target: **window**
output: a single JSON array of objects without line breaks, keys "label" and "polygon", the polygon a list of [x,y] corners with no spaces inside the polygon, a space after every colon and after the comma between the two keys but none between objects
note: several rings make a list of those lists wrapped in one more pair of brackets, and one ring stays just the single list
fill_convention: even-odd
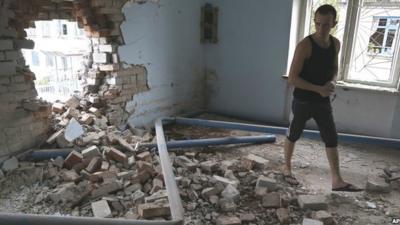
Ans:
[{"label": "window", "polygon": [[53,55],[48,54],[44,54],[46,55],[46,66],[51,67],[55,66],[54,65],[54,62]]},{"label": "window", "polygon": [[206,3],[204,7],[201,8],[201,43],[217,43],[218,41],[217,33],[218,15],[218,9],[217,7],[213,7],[210,3]]},{"label": "window", "polygon": [[62,24],[62,35],[68,35],[68,33],[67,24]]},{"label": "window", "polygon": [[299,16],[301,23],[295,26],[300,27],[298,39],[304,37],[314,32],[313,23],[313,14],[318,7],[323,4],[331,4],[337,9],[338,15],[338,25],[332,30],[332,34],[338,38],[342,44],[339,59],[339,71],[338,78],[347,83],[355,83],[399,89],[399,72],[400,62],[399,51],[400,45],[399,41],[400,11],[400,0],[387,0],[383,1],[377,0],[307,0],[298,4]]},{"label": "window", "polygon": [[37,51],[31,51],[32,63],[33,66],[39,66],[40,64],[39,55]]},{"label": "window", "polygon": [[50,37],[51,35],[50,26],[50,22],[48,21],[40,21],[40,22],[42,25],[42,36],[45,37]]},{"label": "window", "polygon": [[373,18],[372,33],[369,39],[368,52],[372,54],[372,55],[376,54],[382,56],[387,56],[392,57],[393,55],[394,46],[393,46],[396,33],[398,29],[398,25],[400,21],[400,17],[382,17],[376,16]]}]

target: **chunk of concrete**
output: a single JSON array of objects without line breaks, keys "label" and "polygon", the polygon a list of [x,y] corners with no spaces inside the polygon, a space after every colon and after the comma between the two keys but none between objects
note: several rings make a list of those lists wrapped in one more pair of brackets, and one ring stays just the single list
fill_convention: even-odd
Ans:
[{"label": "chunk of concrete", "polygon": [[238,217],[234,216],[221,216],[217,218],[216,223],[218,225],[240,225],[242,224],[240,219]]},{"label": "chunk of concrete", "polygon": [[94,217],[101,218],[112,218],[112,213],[107,201],[105,200],[101,200],[96,202],[91,203],[91,206]]},{"label": "chunk of concrete", "polygon": [[303,220],[302,225],[324,225],[323,222],[320,221],[307,218],[303,218]]},{"label": "chunk of concrete", "polygon": [[252,154],[250,154],[241,159],[242,166],[248,170],[252,170],[254,168],[260,169],[264,169],[268,167],[270,161],[259,156]]},{"label": "chunk of concrete", "polygon": [[301,195],[299,196],[298,197],[298,201],[299,205],[302,209],[317,210],[326,210],[328,205],[327,206],[326,197],[322,195]]},{"label": "chunk of concrete", "polygon": [[72,118],[69,122],[69,123],[66,128],[65,133],[65,139],[70,142],[74,141],[77,138],[84,134],[84,132],[83,128],[75,118]]},{"label": "chunk of concrete", "polygon": [[238,201],[240,198],[240,193],[233,185],[229,184],[228,184],[224,190],[222,191],[221,195],[225,198],[229,199],[233,199],[234,201]]},{"label": "chunk of concrete", "polygon": [[335,222],[332,216],[333,215],[328,212],[323,210],[319,211],[315,212],[315,213],[313,217],[315,219],[323,222],[324,225],[335,225]]},{"label": "chunk of concrete", "polygon": [[278,219],[280,222],[280,224],[290,224],[291,220],[290,213],[289,209],[285,208],[280,208],[276,210],[276,214],[278,218]]},{"label": "chunk of concrete", "polygon": [[5,172],[10,172],[18,168],[19,164],[18,159],[15,157],[11,157],[11,158],[3,162],[2,169]]},{"label": "chunk of concrete", "polygon": [[267,177],[261,175],[257,180],[256,187],[256,191],[257,193],[257,189],[263,188],[267,188],[268,191],[274,191],[278,189],[277,185],[277,181],[275,179]]},{"label": "chunk of concrete", "polygon": [[282,204],[281,198],[279,194],[280,193],[271,192],[273,193],[267,193],[267,194],[263,196],[262,201],[262,206],[266,208],[280,208]]},{"label": "chunk of concrete", "polygon": [[377,176],[369,175],[368,178],[366,185],[366,190],[367,192],[384,193],[388,193],[391,191],[391,187],[390,183],[386,183],[384,178],[382,178]]}]

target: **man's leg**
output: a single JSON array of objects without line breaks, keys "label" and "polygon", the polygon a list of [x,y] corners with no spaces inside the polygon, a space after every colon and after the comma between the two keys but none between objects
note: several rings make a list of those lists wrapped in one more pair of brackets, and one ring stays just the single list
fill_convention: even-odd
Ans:
[{"label": "man's leg", "polygon": [[347,185],[347,184],[342,178],[340,172],[339,160],[338,151],[336,147],[327,147],[326,150],[326,154],[328,159],[331,172],[332,184],[332,189],[343,187]]},{"label": "man's leg", "polygon": [[319,128],[321,136],[326,146],[326,154],[328,159],[331,172],[332,184],[332,190],[337,191],[360,191],[362,190],[344,181],[341,175],[340,171],[338,150],[337,149],[338,139],[335,125],[332,113],[332,109],[329,103],[319,105],[317,110],[315,111],[314,118]]},{"label": "man's leg", "polygon": [[284,144],[284,159],[285,161],[282,170],[285,180],[290,184],[295,185],[299,184],[299,183],[292,174],[291,168],[291,161],[295,145],[295,143],[300,137],[303,131],[306,121],[311,118],[311,114],[309,110],[310,106],[306,103],[295,100],[293,100],[292,105],[292,109],[293,117],[290,123],[289,128],[287,132],[286,137]]},{"label": "man's leg", "polygon": [[287,137],[285,140],[284,147],[284,161],[285,159],[283,170],[284,175],[291,175],[291,160],[293,153],[295,145],[295,142],[290,141]]}]

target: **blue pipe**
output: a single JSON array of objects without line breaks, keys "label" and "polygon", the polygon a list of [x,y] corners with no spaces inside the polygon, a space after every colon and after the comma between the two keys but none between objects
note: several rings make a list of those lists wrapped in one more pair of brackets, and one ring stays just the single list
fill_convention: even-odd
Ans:
[{"label": "blue pipe", "polygon": [[[233,137],[217,138],[188,140],[170,141],[166,143],[168,149],[175,148],[187,148],[203,146],[216,145],[236,144],[253,143],[258,144],[275,142],[276,138],[275,135],[262,135],[258,136],[253,136]],[[156,147],[157,145],[152,143],[148,144],[145,144],[147,143],[139,145],[142,147]]]},{"label": "blue pipe", "polygon": [[26,155],[24,159],[24,160],[31,161],[40,161],[58,157],[59,156],[63,157],[64,159],[75,149],[71,148],[66,148],[68,149],[46,149],[34,150]]},{"label": "blue pipe", "polygon": [[[189,125],[193,125],[209,127],[217,128],[234,129],[250,131],[267,133],[280,134],[285,135],[287,131],[287,128],[272,126],[256,125],[244,124],[232,122],[215,121],[211,120],[195,119],[184,118],[176,117],[175,119],[176,123],[180,124]],[[350,134],[338,133],[338,140],[341,142],[360,143],[376,145],[393,148],[400,148],[400,139],[385,138],[360,135],[354,135]],[[303,136],[307,138],[316,139],[320,139],[319,131],[309,130],[303,130]]]}]

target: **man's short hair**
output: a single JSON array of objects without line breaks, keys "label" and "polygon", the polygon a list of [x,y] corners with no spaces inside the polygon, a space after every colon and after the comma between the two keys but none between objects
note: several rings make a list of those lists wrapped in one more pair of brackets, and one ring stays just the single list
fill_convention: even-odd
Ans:
[{"label": "man's short hair", "polygon": [[336,9],[331,5],[327,4],[325,4],[318,7],[318,8],[315,12],[316,15],[318,13],[322,15],[327,15],[331,14],[333,16],[333,20],[336,21],[337,13]]}]

